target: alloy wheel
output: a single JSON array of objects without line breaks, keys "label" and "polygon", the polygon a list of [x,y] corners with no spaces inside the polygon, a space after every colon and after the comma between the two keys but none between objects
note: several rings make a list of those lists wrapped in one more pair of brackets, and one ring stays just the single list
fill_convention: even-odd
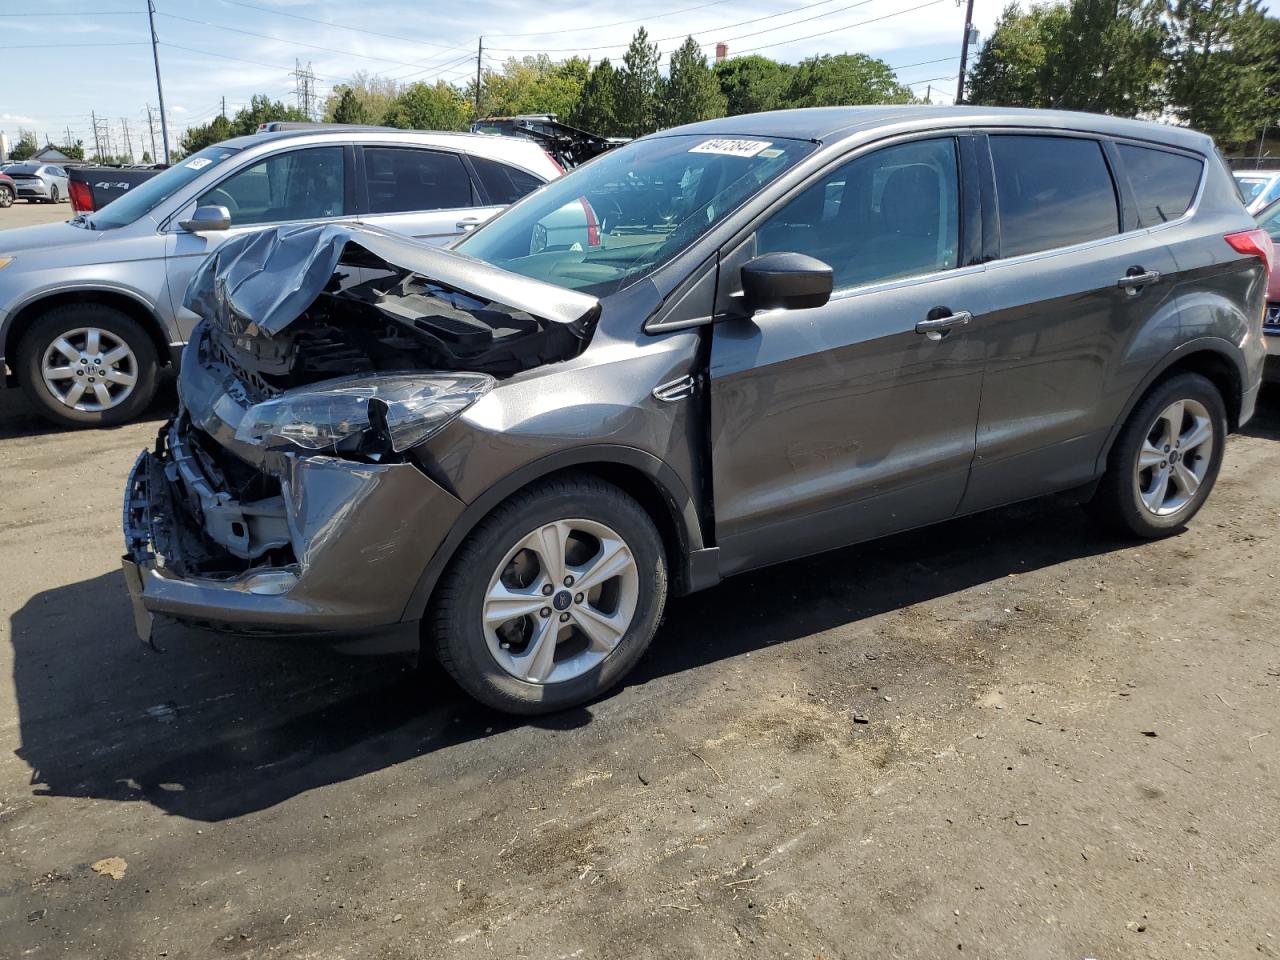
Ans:
[{"label": "alloy wheel", "polygon": [[1210,467],[1215,439],[1213,420],[1204,405],[1193,399],[1182,399],[1169,404],[1158,416],[1148,431],[1135,462],[1134,480],[1140,501],[1147,511],[1157,516],[1170,516],[1185,508],[1195,497]]},{"label": "alloy wheel", "polygon": [[48,392],[63,405],[79,411],[100,412],[119,406],[133,391],[138,379],[138,362],[133,350],[125,341],[108,330],[96,327],[84,327],[67,331],[54,339],[44,351],[41,362],[41,374]]},{"label": "alloy wheel", "polygon": [[583,519],[567,519],[541,525],[526,535],[505,555],[491,578],[483,601],[482,624],[489,651],[503,670],[520,679],[537,685],[570,681],[596,668],[612,653],[629,629],[638,604],[640,575],[632,550],[614,530],[599,522]]}]

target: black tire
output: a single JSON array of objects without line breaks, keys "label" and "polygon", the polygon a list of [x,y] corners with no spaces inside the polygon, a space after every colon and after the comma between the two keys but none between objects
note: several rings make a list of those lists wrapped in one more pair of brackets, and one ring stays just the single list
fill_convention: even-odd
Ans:
[{"label": "black tire", "polygon": [[[1113,532],[1145,539],[1165,537],[1182,530],[1202,507],[1213,487],[1219,472],[1229,428],[1225,404],[1221,394],[1214,384],[1201,375],[1187,372],[1177,374],[1154,385],[1136,406],[1125,423],[1110,452],[1107,469],[1090,504],[1091,513]],[[1211,450],[1198,488],[1179,508],[1166,515],[1157,515],[1142,502],[1139,486],[1138,456],[1162,412],[1178,400],[1196,402],[1206,410],[1213,429]]]},{"label": "black tire", "polygon": [[59,202],[60,196],[58,188],[56,184],[52,184],[50,190],[50,202],[55,204]]},{"label": "black tire", "polygon": [[[438,584],[424,625],[424,652],[434,652],[440,663],[463,689],[484,704],[509,714],[532,715],[554,712],[587,702],[617,684],[634,666],[650,644],[663,612],[667,591],[667,567],[661,537],[645,510],[617,487],[590,476],[570,475],[538,483],[503,502],[469,534]],[[639,594],[631,624],[613,650],[594,669],[563,682],[538,684],[518,678],[501,666],[490,650],[481,624],[483,605],[489,581],[508,552],[528,534],[544,524],[573,517],[607,525],[625,541],[638,567]]]},{"label": "black tire", "polygon": [[[158,377],[157,352],[151,336],[134,320],[115,308],[100,304],[76,303],[53,308],[38,318],[25,333],[19,346],[17,368],[21,385],[41,415],[50,421],[61,426],[104,427],[125,423],[135,418],[146,409],[154,396]],[[60,336],[81,327],[98,327],[127,344],[136,359],[136,379],[132,391],[117,405],[98,411],[77,410],[66,405],[50,391],[43,378],[41,369],[44,352]]]},{"label": "black tire", "polygon": [[7,208],[11,206],[15,199],[14,191],[6,185],[0,185],[0,208]]}]

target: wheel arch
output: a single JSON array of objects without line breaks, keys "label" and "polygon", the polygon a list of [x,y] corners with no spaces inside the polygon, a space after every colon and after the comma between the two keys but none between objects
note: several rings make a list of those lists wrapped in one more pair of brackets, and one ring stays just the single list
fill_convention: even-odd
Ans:
[{"label": "wheel arch", "polygon": [[1228,340],[1208,337],[1190,341],[1167,354],[1147,375],[1129,397],[1120,415],[1111,428],[1098,459],[1097,472],[1103,473],[1115,441],[1133,411],[1141,400],[1155,385],[1181,372],[1196,372],[1209,380],[1220,392],[1227,410],[1229,430],[1235,431],[1239,426],[1246,380],[1246,369],[1238,348]]},{"label": "wheel arch", "polygon": [[405,622],[424,617],[437,582],[463,542],[479,522],[510,497],[533,484],[557,475],[575,473],[597,477],[620,488],[639,503],[658,528],[672,575],[674,593],[679,594],[706,586],[711,576],[704,565],[714,557],[714,550],[706,551],[698,509],[683,481],[672,468],[655,456],[629,446],[593,445],[553,454],[525,465],[491,486],[465,508],[419,578],[401,618]]},{"label": "wheel arch", "polygon": [[81,289],[52,291],[21,305],[13,314],[4,332],[1,354],[13,371],[18,374],[17,352],[23,338],[37,319],[52,309],[72,304],[89,304],[113,307],[138,322],[150,337],[155,347],[159,365],[164,366],[170,362],[171,354],[165,325],[152,306],[134,293],[114,288],[79,288]]}]

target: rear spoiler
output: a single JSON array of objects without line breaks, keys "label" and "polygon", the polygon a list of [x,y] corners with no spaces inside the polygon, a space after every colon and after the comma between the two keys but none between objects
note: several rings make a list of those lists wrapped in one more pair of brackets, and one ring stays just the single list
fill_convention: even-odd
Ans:
[{"label": "rear spoiler", "polygon": [[553,324],[562,325],[580,341],[589,339],[601,309],[597,298],[503,270],[488,263],[375,228],[350,223],[284,227],[242,235],[225,241],[202,263],[188,283],[184,306],[217,326],[236,334],[275,336],[306,311],[329,284],[340,264],[356,267],[388,267],[416,274],[427,280],[472,297],[516,309]]}]

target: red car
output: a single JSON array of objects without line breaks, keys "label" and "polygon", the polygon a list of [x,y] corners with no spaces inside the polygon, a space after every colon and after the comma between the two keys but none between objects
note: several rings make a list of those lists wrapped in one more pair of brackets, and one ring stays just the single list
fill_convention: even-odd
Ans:
[{"label": "red car", "polygon": [[17,190],[16,185],[12,178],[5,174],[0,173],[0,208],[6,208],[12,205],[17,195]]},{"label": "red car", "polygon": [[[1268,354],[1264,375],[1267,380],[1275,381],[1280,380],[1280,270],[1270,273],[1267,294],[1267,304],[1263,328]],[[1280,247],[1280,199],[1273,202],[1254,215],[1256,223],[1270,235],[1273,242]]]}]

